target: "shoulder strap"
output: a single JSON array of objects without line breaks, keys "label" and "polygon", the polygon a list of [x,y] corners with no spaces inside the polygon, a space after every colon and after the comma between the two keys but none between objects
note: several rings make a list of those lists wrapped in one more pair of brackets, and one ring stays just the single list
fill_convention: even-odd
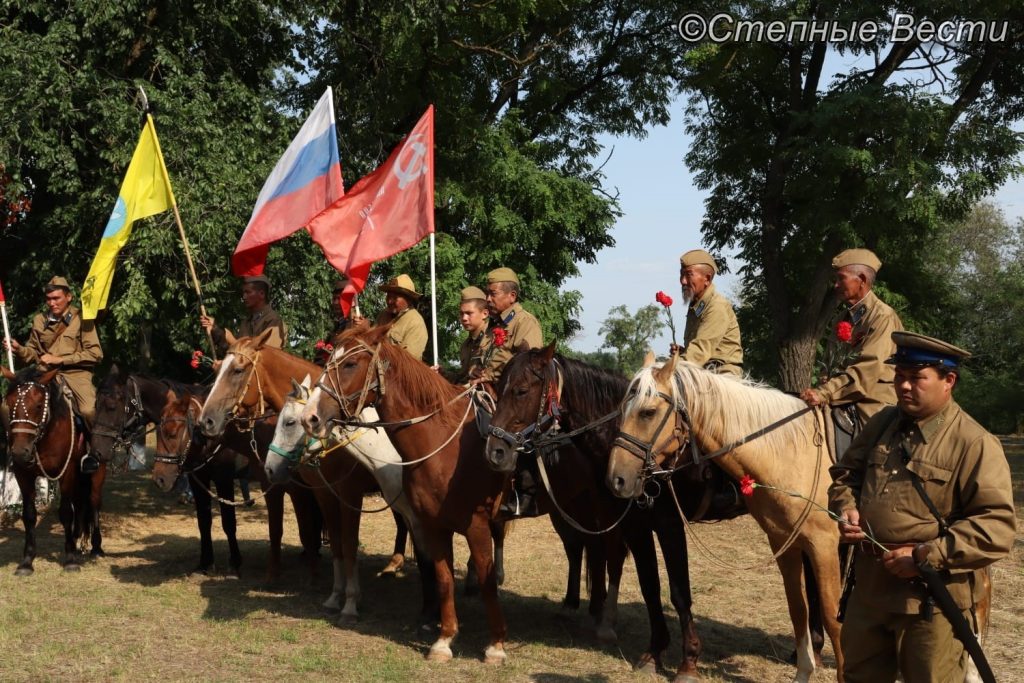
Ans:
[{"label": "shoulder strap", "polygon": [[[911,483],[917,493],[938,523],[940,536],[946,535],[949,529],[949,525],[946,520],[941,514],[925,490],[919,476],[911,470],[908,469]],[[901,439],[899,447],[905,464],[910,461],[910,455]],[[898,419],[899,411],[894,411],[894,418],[889,426]]]}]

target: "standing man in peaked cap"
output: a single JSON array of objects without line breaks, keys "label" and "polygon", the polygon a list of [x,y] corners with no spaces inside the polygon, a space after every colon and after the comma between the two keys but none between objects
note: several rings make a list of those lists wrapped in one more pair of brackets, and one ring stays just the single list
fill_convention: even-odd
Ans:
[{"label": "standing man in peaked cap", "polygon": [[[830,509],[843,519],[839,524],[842,542],[861,544],[855,567],[856,581],[848,600],[842,634],[846,683],[889,683],[900,674],[905,681],[964,681],[967,655],[960,639],[954,636],[954,622],[978,631],[974,608],[982,594],[982,571],[1009,553],[1015,538],[1015,516],[1009,467],[999,440],[966,414],[952,398],[962,362],[970,353],[942,341],[910,332],[893,332],[895,354],[885,362],[895,367],[896,407],[886,407],[875,413],[831,471],[834,481],[829,490]],[[927,566],[938,572],[952,601],[953,620],[934,605],[934,587],[926,588],[913,555],[918,546]],[[885,551],[866,541],[865,530],[886,547]]]}]

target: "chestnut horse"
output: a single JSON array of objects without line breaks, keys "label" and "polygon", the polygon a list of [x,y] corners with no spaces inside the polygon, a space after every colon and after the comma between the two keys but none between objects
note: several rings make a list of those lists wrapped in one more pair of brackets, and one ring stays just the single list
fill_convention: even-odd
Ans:
[{"label": "chestnut horse", "polygon": [[90,475],[82,475],[77,465],[86,452],[86,443],[83,435],[75,426],[70,400],[64,395],[56,378],[57,370],[41,373],[32,366],[20,371],[16,375],[6,368],[0,368],[11,386],[4,400],[8,424],[8,452],[22,497],[22,518],[25,530],[25,541],[23,558],[16,568],[16,576],[27,576],[33,573],[33,562],[36,555],[35,528],[37,523],[35,480],[38,475],[59,483],[60,496],[59,517],[64,529],[65,543],[62,563],[65,571],[81,570],[78,543],[91,536],[91,557],[103,556],[99,518],[106,467],[102,462],[98,471]]},{"label": "chestnut horse", "polygon": [[496,515],[507,476],[490,471],[482,455],[484,442],[474,422],[472,397],[386,339],[389,325],[362,332],[346,332],[311,394],[302,418],[307,431],[315,436],[326,437],[335,423],[358,424],[363,407],[374,406],[405,466],[403,489],[422,527],[424,547],[435,567],[441,612],[441,633],[429,650],[428,659],[447,662],[452,656],[450,645],[458,629],[454,598],[453,533],[465,535],[478,573],[490,631],[490,642],[485,652],[485,662],[497,664],[505,661],[506,624],[498,601],[496,573],[492,555],[491,519]]},{"label": "chestnut horse", "polygon": [[[622,405],[622,426],[608,463],[607,484],[621,498],[641,497],[649,477],[687,464],[678,460],[688,447],[698,453],[721,452],[715,463],[736,480],[748,474],[758,482],[800,494],[826,508],[830,460],[823,442],[823,424],[819,413],[805,410],[803,401],[747,379],[712,373],[674,356],[662,366],[654,366],[653,355],[632,380],[628,396]],[[807,556],[817,580],[825,629],[833,644],[841,682],[843,661],[837,612],[840,581],[837,525],[805,500],[765,488],[746,500],[749,511],[767,535],[782,576],[796,641],[797,665],[796,681],[807,681],[816,666],[809,631],[808,606],[802,587],[804,570],[801,552]],[[766,433],[747,438],[787,417],[789,421]]]}]

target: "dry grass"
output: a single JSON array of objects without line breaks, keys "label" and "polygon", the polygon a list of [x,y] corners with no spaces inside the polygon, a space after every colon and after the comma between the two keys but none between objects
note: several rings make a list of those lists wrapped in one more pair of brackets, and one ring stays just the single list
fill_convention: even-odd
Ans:
[{"label": "dry grass", "polygon": [[[458,597],[461,631],[455,643],[456,659],[447,665],[433,665],[422,659],[427,644],[411,626],[420,601],[415,572],[396,579],[375,579],[390,550],[393,530],[390,514],[364,516],[362,620],[354,628],[340,628],[318,607],[329,591],[330,568],[325,552],[319,579],[310,582],[298,558],[298,538],[290,519],[286,528],[286,574],[278,585],[268,586],[261,580],[266,565],[265,514],[261,507],[240,511],[239,534],[245,561],[242,580],[185,577],[197,560],[197,537],[191,509],[155,491],[143,474],[120,474],[109,483],[105,523],[107,558],[87,564],[81,574],[64,574],[59,567],[59,526],[52,511],[41,522],[35,575],[24,579],[12,575],[24,542],[20,529],[0,530],[0,679],[5,681],[78,680],[232,680],[451,681],[615,681],[664,680],[632,673],[629,662],[643,650],[648,636],[646,616],[631,564],[623,580],[617,646],[599,646],[582,614],[567,614],[560,609],[567,566],[558,540],[546,518],[519,523],[509,538],[502,602],[510,626],[509,662],[502,668],[489,668],[479,660],[488,638],[480,599]],[[745,572],[716,570],[703,555],[691,550],[695,610],[704,647],[701,666],[708,681],[790,681],[793,669],[782,661],[793,647],[780,578],[773,567]],[[999,681],[1024,680],[1024,658],[1018,645],[1024,632],[1024,545],[1019,539],[1011,557],[995,567],[996,601],[987,649]],[[744,565],[770,556],[766,542],[748,518],[697,529],[704,541],[729,560]],[[1024,441],[1009,442],[1018,506],[1024,502]],[[226,563],[226,546],[215,515],[215,550],[221,567]],[[669,666],[678,664],[678,626],[675,622]],[[834,670],[825,669],[814,680],[834,680]],[[465,544],[458,542],[458,562],[465,566]]]}]

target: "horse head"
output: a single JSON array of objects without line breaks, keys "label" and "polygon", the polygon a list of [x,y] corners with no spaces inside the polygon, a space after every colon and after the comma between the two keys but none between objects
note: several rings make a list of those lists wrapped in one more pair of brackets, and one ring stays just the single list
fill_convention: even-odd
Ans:
[{"label": "horse head", "polygon": [[156,451],[153,468],[153,481],[162,492],[170,492],[183,470],[185,460],[196,436],[196,419],[200,409],[200,401],[188,393],[184,393],[179,397],[172,391],[168,391],[166,403],[161,415],[157,436]]},{"label": "horse head", "polygon": [[4,411],[8,437],[8,451],[15,463],[26,467],[32,465],[36,458],[36,446],[48,429],[54,408],[50,400],[50,384],[57,373],[57,368],[41,374],[34,367],[23,370],[16,374],[5,368],[0,368],[4,377],[9,381],[10,387],[4,399]]},{"label": "horse head", "polygon": [[127,431],[138,424],[140,415],[138,407],[133,411],[132,400],[127,385],[128,375],[121,372],[115,363],[97,391],[94,423],[90,439],[90,447],[93,452],[110,453],[116,450],[127,448]]},{"label": "horse head", "polygon": [[385,370],[380,358],[380,347],[386,340],[390,325],[373,327],[367,332],[347,332],[343,334],[323,372],[313,388],[302,414],[302,424],[310,435],[319,438],[326,438],[330,433],[333,423],[356,418],[364,408],[375,404],[382,392],[380,388]]},{"label": "horse head", "polygon": [[675,371],[679,357],[675,355],[661,367],[654,366],[654,353],[648,352],[643,367],[632,379],[628,393],[621,406],[622,422],[609,457],[606,482],[611,491],[620,498],[635,498],[644,494],[644,485],[650,474],[670,457],[674,457],[687,442],[686,428],[678,417],[676,398]]},{"label": "horse head", "polygon": [[278,418],[273,439],[268,449],[265,465],[265,471],[271,482],[280,484],[287,483],[291,469],[299,464],[308,442],[308,438],[301,421],[303,411],[308,402],[310,394],[311,379],[308,373],[301,383],[292,380],[292,392],[288,394]]},{"label": "horse head", "polygon": [[490,467],[497,472],[508,473],[514,471],[520,450],[528,449],[533,438],[542,434],[546,427],[554,422],[560,390],[560,374],[554,358],[556,344],[553,342],[546,347],[532,350],[521,350],[505,367],[499,382],[497,408],[491,420],[486,446],[485,456]]},{"label": "horse head", "polygon": [[253,420],[266,410],[258,365],[260,352],[274,331],[271,327],[256,337],[243,337],[232,344],[223,360],[214,383],[204,405],[199,421],[204,435],[208,437],[217,437],[222,435],[232,417]]}]

